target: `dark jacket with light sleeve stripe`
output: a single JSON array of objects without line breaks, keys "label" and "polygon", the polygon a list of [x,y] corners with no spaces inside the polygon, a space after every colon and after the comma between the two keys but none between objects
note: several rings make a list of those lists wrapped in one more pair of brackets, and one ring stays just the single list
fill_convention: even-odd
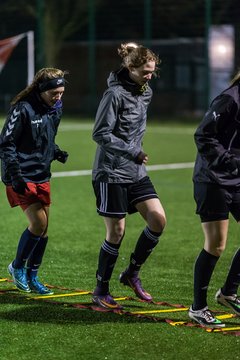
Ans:
[{"label": "dark jacket with light sleeve stripe", "polygon": [[214,183],[226,186],[240,186],[240,115],[239,110],[240,106],[239,101],[239,85],[237,84],[224,91],[214,99],[198,128],[195,133],[194,137],[198,152],[195,164],[193,179],[194,182]]},{"label": "dark jacket with light sleeve stripe", "polygon": [[108,88],[104,93],[97,112],[93,132],[93,139],[98,144],[92,173],[94,181],[97,179],[103,182],[116,183],[130,183],[137,182],[146,175],[146,169],[144,164],[136,164],[135,159],[142,149],[142,141],[146,127],[147,109],[152,97],[152,89],[147,85],[142,89],[140,86],[130,80],[127,69],[122,68],[118,71],[112,72],[108,79]]},{"label": "dark jacket with light sleeve stripe", "polygon": [[61,105],[59,108],[50,108],[45,105],[37,93],[33,92],[22,101],[20,101],[10,108],[7,118],[2,130],[0,139],[1,169],[1,173],[2,181],[7,185],[11,184],[11,179],[17,175],[21,175],[25,182],[43,183],[49,180],[51,176],[50,170],[50,166],[55,156],[55,151],[59,149],[55,142],[55,138],[62,113]]}]

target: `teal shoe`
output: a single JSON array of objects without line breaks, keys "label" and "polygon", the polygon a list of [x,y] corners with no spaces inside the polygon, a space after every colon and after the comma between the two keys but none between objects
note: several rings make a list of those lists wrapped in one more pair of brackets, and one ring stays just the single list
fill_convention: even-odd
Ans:
[{"label": "teal shoe", "polygon": [[31,291],[38,294],[43,295],[50,295],[54,294],[54,292],[40,282],[39,281],[37,276],[33,276],[35,277],[30,277],[28,280],[28,284]]},{"label": "teal shoe", "polygon": [[27,292],[27,293],[31,292],[31,290],[28,284],[27,277],[26,268],[23,267],[19,268],[14,268],[11,263],[10,265],[9,263],[8,270],[9,274],[12,276],[13,282],[18,289],[23,292]]}]

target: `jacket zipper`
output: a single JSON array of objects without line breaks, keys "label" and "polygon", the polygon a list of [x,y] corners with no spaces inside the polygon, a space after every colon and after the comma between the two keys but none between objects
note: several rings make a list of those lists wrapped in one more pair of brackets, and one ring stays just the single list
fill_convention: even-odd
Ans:
[{"label": "jacket zipper", "polygon": [[230,150],[233,142],[237,134],[238,130],[235,130],[235,131],[230,141],[228,148],[228,150]]}]

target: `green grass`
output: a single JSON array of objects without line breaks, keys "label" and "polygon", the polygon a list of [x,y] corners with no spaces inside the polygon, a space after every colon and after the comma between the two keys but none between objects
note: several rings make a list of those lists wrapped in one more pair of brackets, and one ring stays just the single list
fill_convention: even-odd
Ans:
[{"label": "green grass", "polygon": [[[209,333],[196,327],[174,326],[148,318],[143,319],[131,316],[97,312],[27,299],[26,295],[14,292],[0,294],[0,319],[1,325],[0,360],[60,359],[121,360],[151,359],[155,360],[208,359],[239,359],[239,337],[217,333]],[[95,283],[95,274],[99,248],[105,236],[105,231],[102,219],[96,214],[95,203],[90,176],[52,178],[52,205],[50,213],[49,236],[49,243],[40,274],[43,280],[53,285],[88,290],[93,290]],[[194,261],[203,244],[203,238],[192,195],[192,169],[151,171],[149,173],[166,211],[168,221],[166,229],[158,246],[142,269],[141,277],[144,284],[156,301],[164,301],[174,304],[179,303],[189,306],[192,300],[192,273]],[[162,125],[154,123],[149,125],[144,141],[144,149],[149,155],[149,165],[169,163],[192,162],[195,158],[195,147],[193,141],[194,125],[166,124]],[[56,142],[70,154],[68,164],[53,163],[53,172],[63,171],[91,169],[95,149],[95,145],[91,139],[91,125],[82,128],[75,123],[63,121]],[[1,246],[0,277],[8,277],[6,268],[15,255],[19,235],[27,225],[25,217],[19,208],[11,209],[7,203],[4,186],[0,184],[0,206]],[[137,215],[128,216],[125,237],[111,282],[111,292],[116,296],[132,296],[130,289],[121,286],[118,281],[118,275],[127,266],[129,257],[138,236],[144,226],[144,221]],[[232,255],[238,246],[239,231],[236,224],[231,220],[228,247],[219,262],[209,288],[209,306],[215,310],[224,311],[214,301],[214,294],[224,281]],[[158,319],[172,319],[176,321],[188,321],[187,311],[183,312],[155,314]],[[127,310],[152,309],[153,305],[127,301],[122,301]],[[90,295],[75,297],[58,298],[54,301],[70,303],[90,302]],[[230,324],[240,325],[240,320],[236,319],[226,320]],[[10,286],[8,284],[0,283],[0,290]],[[68,129],[71,124],[76,127],[72,130]],[[158,309],[167,308],[158,305]],[[57,293],[65,292],[57,289]]]}]

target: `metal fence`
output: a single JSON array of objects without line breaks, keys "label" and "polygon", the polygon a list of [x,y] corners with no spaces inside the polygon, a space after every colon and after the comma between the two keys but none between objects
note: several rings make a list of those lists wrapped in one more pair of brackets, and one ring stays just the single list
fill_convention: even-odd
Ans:
[{"label": "metal fence", "polygon": [[[117,56],[117,48],[121,42],[130,41],[135,41],[151,48],[158,54],[162,61],[160,68],[160,77],[152,80],[151,85],[154,91],[153,100],[149,110],[152,117],[158,118],[162,114],[182,116],[187,114],[194,115],[204,112],[210,100],[211,72],[209,61],[209,31],[212,25],[229,24],[233,26],[235,42],[234,63],[232,71],[236,71],[239,65],[239,41],[240,27],[237,14],[238,0],[189,0],[182,0],[177,2],[173,0],[123,0],[116,2],[109,0],[85,0],[88,13],[81,29],[64,42],[56,64],[50,64],[69,70],[69,80],[64,97],[65,111],[72,114],[87,116],[94,116],[97,105],[106,86],[106,80],[110,71],[115,70],[120,64],[121,59]],[[10,59],[0,75],[0,107],[4,113],[9,105],[9,101],[15,94],[26,86],[27,73],[26,60],[26,40],[23,40],[14,51]],[[37,18],[33,26],[36,42],[36,59],[41,55],[39,27],[43,28],[40,20],[45,13],[41,13],[41,17]],[[24,21],[19,17],[16,27],[16,33],[30,30],[25,16]],[[49,3],[45,0],[38,0],[37,3],[44,5],[46,10]],[[229,71],[224,82],[221,86],[227,85],[231,75]],[[223,68],[214,74],[216,80],[221,74]],[[4,36],[3,27],[0,23],[0,35]],[[55,9],[56,13],[65,0],[59,0],[61,4]],[[76,0],[69,0],[68,5],[72,3]],[[11,22],[11,29],[15,26]]]}]

